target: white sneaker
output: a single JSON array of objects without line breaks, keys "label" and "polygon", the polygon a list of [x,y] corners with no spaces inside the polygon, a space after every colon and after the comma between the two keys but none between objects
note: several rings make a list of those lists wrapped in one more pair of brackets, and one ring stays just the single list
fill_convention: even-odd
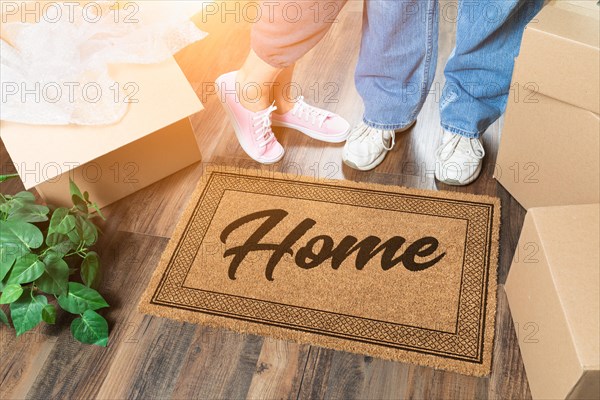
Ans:
[{"label": "white sneaker", "polygon": [[444,131],[441,144],[438,148],[435,155],[436,159],[435,177],[438,180],[449,185],[466,185],[476,180],[480,173],[482,168],[482,160],[486,154],[480,139],[476,138],[470,138],[457,134]]},{"label": "white sneaker", "polygon": [[373,169],[383,162],[387,154],[395,145],[395,133],[405,131],[411,128],[414,124],[414,122],[405,128],[399,131],[389,130],[384,130],[371,127],[362,122],[351,131],[344,147],[342,158],[344,163],[350,167],[358,170],[365,171]]}]

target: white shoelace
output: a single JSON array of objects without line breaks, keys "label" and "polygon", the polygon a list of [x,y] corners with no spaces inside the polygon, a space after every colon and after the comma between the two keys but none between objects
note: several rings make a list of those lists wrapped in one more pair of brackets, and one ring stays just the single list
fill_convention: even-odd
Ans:
[{"label": "white shoelace", "polygon": [[264,147],[271,143],[275,138],[274,134],[271,128],[271,115],[277,108],[273,103],[270,107],[263,111],[256,113],[253,117],[253,121],[252,125],[255,130],[254,134],[255,140],[259,147]]},{"label": "white shoelace", "polygon": [[[378,141],[380,146],[385,150],[390,151],[394,148],[395,144],[395,135],[394,131],[388,130],[379,129],[375,128],[362,124],[362,130],[358,130],[354,136],[348,139],[350,141],[357,141],[364,142],[365,140]],[[384,137],[387,132],[391,139],[391,146],[386,146],[385,142]]]},{"label": "white shoelace", "polygon": [[446,161],[458,151],[460,154],[477,159],[483,159],[485,155],[485,151],[479,139],[465,137],[465,136],[454,134],[450,140],[438,148],[435,156],[442,161]]},{"label": "white shoelace", "polygon": [[313,125],[317,125],[321,128],[327,119],[328,118],[333,115],[333,114],[318,108],[311,106],[304,101],[304,96],[299,96],[292,110],[292,115],[297,116],[307,122],[309,122]]}]

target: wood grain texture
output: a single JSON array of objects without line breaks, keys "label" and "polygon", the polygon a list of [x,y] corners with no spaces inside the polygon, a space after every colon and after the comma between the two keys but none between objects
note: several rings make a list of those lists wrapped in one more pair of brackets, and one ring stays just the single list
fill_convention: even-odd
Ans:
[{"label": "wood grain texture", "polygon": [[507,297],[502,286],[499,286],[498,294],[495,349],[492,367],[492,373],[489,379],[488,399],[530,399],[531,395],[525,373],[524,367],[522,361],[518,342],[521,335],[517,335],[515,329],[510,313]]},{"label": "wood grain texture", "polygon": [[[250,23],[221,22],[221,15],[207,17],[197,16],[196,21],[210,36],[178,53],[176,59],[206,107],[190,118],[203,155],[203,160],[107,208],[108,221],[103,225],[104,235],[97,249],[103,261],[104,277],[101,289],[112,307],[104,312],[111,327],[110,345],[106,350],[81,345],[70,338],[69,326],[72,316],[60,312],[57,326],[40,328],[18,339],[6,327],[0,327],[0,398],[89,399],[143,398],[262,399],[291,398],[308,399],[528,399],[530,395],[505,293],[499,288],[495,344],[492,374],[486,378],[474,378],[407,364],[385,361],[348,353],[171,321],[139,314],[135,308],[172,231],[203,171],[212,168],[258,168],[331,179],[345,179],[427,189],[440,189],[499,196],[503,200],[499,283],[505,281],[521,228],[525,212],[493,178],[501,123],[494,124],[483,137],[487,155],[481,178],[468,187],[451,187],[437,183],[433,178],[433,154],[440,138],[438,102],[434,94],[428,98],[414,128],[398,137],[397,146],[376,171],[358,172],[341,164],[341,146],[319,143],[289,129],[276,129],[276,134],[287,150],[285,158],[274,166],[261,166],[251,161],[240,148],[212,85],[218,75],[239,68],[248,51]],[[353,123],[360,121],[363,105],[354,87],[353,71],[357,60],[361,21],[361,1],[351,1],[323,42],[298,63],[294,80],[301,85],[308,101],[344,115]],[[436,85],[443,85],[443,66],[453,46],[454,24],[441,18]],[[0,173],[15,171],[5,148],[0,144]],[[18,179],[0,184],[2,193],[15,193],[23,189]],[[332,84],[336,91],[326,92],[325,84]]]},{"label": "wood grain texture", "polygon": [[19,338],[15,338],[13,333],[4,327],[0,327],[0,347],[1,351],[0,356],[0,397],[2,399],[16,399],[25,398],[30,388],[43,371],[43,367],[56,342],[56,336],[46,335],[42,332],[46,329],[37,328],[23,335]]},{"label": "wood grain texture", "polygon": [[254,374],[246,397],[249,399],[295,399],[299,391],[308,358],[310,346],[268,338],[264,340]]},{"label": "wood grain texture", "polygon": [[193,339],[190,350],[185,358],[181,360],[185,373],[181,374],[177,380],[172,397],[178,399],[201,398],[221,399],[230,398],[244,398],[250,385],[257,363],[264,338],[251,335],[242,335],[229,331],[207,327],[200,327]]}]

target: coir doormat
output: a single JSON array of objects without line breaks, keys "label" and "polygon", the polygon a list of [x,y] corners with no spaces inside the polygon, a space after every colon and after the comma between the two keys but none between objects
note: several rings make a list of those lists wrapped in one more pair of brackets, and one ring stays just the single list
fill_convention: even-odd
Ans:
[{"label": "coir doormat", "polygon": [[499,200],[490,197],[383,186],[288,177],[263,171],[244,171],[243,173],[213,172],[204,176],[178,226],[140,303],[140,311],[154,315],[301,342],[389,359],[415,363],[472,375],[486,375],[490,372],[496,304],[496,280],[500,211]]}]

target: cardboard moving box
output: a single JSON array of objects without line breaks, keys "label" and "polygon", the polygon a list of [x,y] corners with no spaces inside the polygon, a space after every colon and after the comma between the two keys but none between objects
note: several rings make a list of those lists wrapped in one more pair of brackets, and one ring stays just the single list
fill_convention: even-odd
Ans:
[{"label": "cardboard moving box", "polygon": [[201,156],[188,116],[202,110],[202,104],[174,59],[170,58],[163,63],[148,65],[117,65],[111,67],[111,77],[121,85],[131,82],[136,85],[135,102],[131,103],[125,116],[118,124],[99,126],[36,126],[2,121],[0,135],[27,190],[35,187],[48,204],[63,206],[71,204],[69,192],[69,177],[73,178],[82,190],[90,192],[90,199],[103,207],[126,196],[200,160]]},{"label": "cardboard moving box", "polygon": [[528,211],[505,287],[532,395],[536,399],[600,399],[600,210],[600,203],[591,205],[533,208]]},{"label": "cardboard moving box", "polygon": [[527,27],[516,63],[498,155],[495,177],[524,208],[559,205],[596,203],[600,201],[600,73],[600,8],[588,1],[574,3],[554,2],[544,8]]}]

